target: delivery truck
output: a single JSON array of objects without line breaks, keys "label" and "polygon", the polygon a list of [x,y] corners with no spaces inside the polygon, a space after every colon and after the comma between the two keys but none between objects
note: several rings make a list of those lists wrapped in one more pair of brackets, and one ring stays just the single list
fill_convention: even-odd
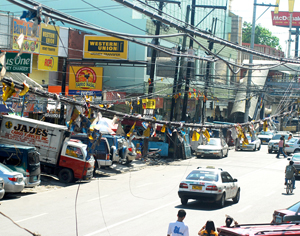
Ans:
[{"label": "delivery truck", "polygon": [[1,123],[0,138],[0,143],[25,145],[35,147],[40,154],[41,172],[57,176],[61,182],[69,183],[79,179],[84,180],[92,179],[95,161],[92,156],[88,156],[86,149],[88,147],[84,144],[70,141],[70,134],[71,134],[66,126],[59,125],[32,119],[11,115],[3,115]]}]

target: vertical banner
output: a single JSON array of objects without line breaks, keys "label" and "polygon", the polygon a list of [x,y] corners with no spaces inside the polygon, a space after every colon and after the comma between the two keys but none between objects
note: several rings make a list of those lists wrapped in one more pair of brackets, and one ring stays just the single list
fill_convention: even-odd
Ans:
[{"label": "vertical banner", "polygon": [[47,27],[45,24],[41,24],[41,28],[40,41],[41,42],[40,53],[41,54],[51,55],[58,56],[59,35],[59,32],[60,30],[58,26],[47,25]]},{"label": "vertical banner", "polygon": [[39,35],[40,30],[40,26],[38,26],[37,34],[32,36],[31,33],[33,24],[32,22],[28,22],[21,20],[17,19],[13,19],[13,49],[15,50],[19,50],[19,47],[17,43],[17,40],[20,34],[24,34],[23,52],[38,53],[39,53],[40,46]]},{"label": "vertical banner", "polygon": [[84,67],[72,66],[69,71],[69,94],[72,95],[89,95],[102,96],[102,88],[103,72],[103,68],[101,67]]}]

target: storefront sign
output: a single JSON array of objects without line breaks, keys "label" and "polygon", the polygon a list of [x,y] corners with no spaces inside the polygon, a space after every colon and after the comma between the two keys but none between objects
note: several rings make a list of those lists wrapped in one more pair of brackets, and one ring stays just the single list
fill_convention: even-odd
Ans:
[{"label": "storefront sign", "polygon": [[54,71],[58,71],[58,57],[52,56],[43,55],[39,55],[38,58],[38,70]]},{"label": "storefront sign", "polygon": [[155,109],[156,107],[156,100],[154,99],[142,99],[143,109]]},{"label": "storefront sign", "polygon": [[72,70],[70,67],[69,86],[69,94],[72,95],[92,95],[101,96],[102,94],[102,86],[103,68],[101,67],[80,67],[72,66]]},{"label": "storefront sign", "polygon": [[[16,57],[18,53],[6,52],[6,70],[7,72],[26,73],[24,74],[32,73],[32,54],[28,54],[24,53],[17,57]],[[2,65],[0,65],[0,70],[2,69]]]},{"label": "storefront sign", "polygon": [[84,51],[83,56],[84,58],[95,59],[117,60],[127,60],[128,58],[128,41],[119,39],[113,37],[95,36],[85,35],[84,42]]},{"label": "storefront sign", "polygon": [[[278,12],[278,14],[275,14],[273,10],[271,13],[272,17],[272,24],[275,26],[289,27],[289,23],[290,13],[288,12]],[[300,27],[300,12],[293,12],[292,19],[293,17],[292,26],[293,27]]]},{"label": "storefront sign", "polygon": [[19,47],[17,43],[17,40],[20,34],[24,33],[24,37],[23,52],[39,53],[40,45],[39,38],[40,26],[38,27],[37,34],[33,36],[31,33],[32,29],[33,23],[17,19],[13,19],[13,49],[15,50],[19,50]]},{"label": "storefront sign", "polygon": [[58,54],[58,47],[59,39],[58,41],[59,30],[61,30],[57,26],[55,27],[51,25],[48,25],[42,24],[40,38],[41,43],[40,54],[54,55],[57,56]]}]

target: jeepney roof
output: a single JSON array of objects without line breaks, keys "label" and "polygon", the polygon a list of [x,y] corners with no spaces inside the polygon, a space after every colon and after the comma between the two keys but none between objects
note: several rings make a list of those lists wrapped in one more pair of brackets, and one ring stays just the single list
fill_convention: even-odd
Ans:
[{"label": "jeepney roof", "polygon": [[300,226],[296,224],[281,224],[277,225],[267,224],[250,224],[246,225],[241,225],[234,227],[230,228],[226,227],[219,227],[218,229],[219,235],[230,236],[243,236],[262,235],[275,235],[273,236],[280,235],[300,235]]},{"label": "jeepney roof", "polygon": [[22,117],[14,115],[4,115],[2,116],[9,119],[12,118],[15,120],[28,122],[49,127],[62,130],[67,130],[68,128],[66,126],[54,124],[47,122],[42,121],[29,118]]}]

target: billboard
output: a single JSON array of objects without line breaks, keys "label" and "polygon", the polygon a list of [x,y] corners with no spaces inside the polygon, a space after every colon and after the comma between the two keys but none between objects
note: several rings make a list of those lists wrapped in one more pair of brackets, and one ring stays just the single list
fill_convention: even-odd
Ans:
[{"label": "billboard", "polygon": [[[289,22],[290,14],[287,10],[287,12],[278,12],[278,14],[275,14],[273,10],[271,13],[272,17],[272,23],[274,26],[289,27]],[[300,12],[293,12],[293,17],[292,15],[293,20],[292,23],[292,27],[300,27]]]},{"label": "billboard", "polygon": [[[32,73],[32,54],[24,53],[17,57],[17,53],[10,52],[6,52],[6,70],[7,72],[26,73],[24,74]],[[0,65],[0,70],[2,69],[2,65]]]},{"label": "billboard", "polygon": [[73,66],[69,68],[69,95],[92,95],[101,96],[102,94],[103,67],[83,67]]},{"label": "billboard", "polygon": [[38,70],[54,71],[58,71],[58,57],[45,55],[39,55],[38,58]]},{"label": "billboard", "polygon": [[83,58],[90,59],[96,59],[117,60],[127,60],[128,58],[128,41],[112,37],[104,36],[97,36],[85,35],[84,40],[84,47]]},{"label": "billboard", "polygon": [[41,28],[40,41],[41,42],[40,53],[41,54],[51,55],[58,56],[59,37],[58,37],[60,30],[60,28],[56,26],[57,27],[55,27],[51,25],[41,24]]},{"label": "billboard", "polygon": [[38,53],[39,53],[40,47],[39,34],[40,30],[40,26],[38,26],[37,34],[34,36],[31,35],[32,28],[33,24],[32,22],[28,22],[21,20],[17,19],[13,19],[13,49],[15,50],[19,50],[19,47],[17,43],[17,40],[20,34],[24,34],[23,52]]}]

